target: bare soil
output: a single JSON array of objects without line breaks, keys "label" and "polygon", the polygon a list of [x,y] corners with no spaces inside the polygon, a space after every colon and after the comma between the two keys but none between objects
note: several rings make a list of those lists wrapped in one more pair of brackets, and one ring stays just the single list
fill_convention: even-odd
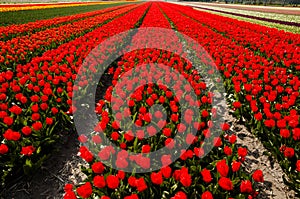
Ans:
[{"label": "bare soil", "polygon": [[250,133],[244,125],[238,123],[237,119],[227,113],[225,117],[231,125],[231,130],[238,136],[237,144],[244,147],[247,147],[248,151],[245,162],[244,161],[243,166],[247,172],[251,173],[256,170],[259,169],[263,171],[264,177],[265,182],[259,184],[261,191],[258,198],[265,199],[292,199],[296,198],[294,190],[289,190],[289,188],[284,184],[282,176],[286,176],[277,161],[271,156],[263,155],[267,151],[264,147],[260,140]]},{"label": "bare soil", "polygon": [[78,151],[79,143],[77,140],[77,136],[74,132],[73,134],[66,136],[67,139],[58,144],[59,151],[53,154],[37,172],[31,178],[27,178],[23,177],[15,180],[7,189],[0,191],[0,198],[3,199],[62,199],[64,192],[64,187],[66,183],[79,183],[85,176],[81,173],[80,169],[80,165],[84,164],[83,160],[77,155]]}]

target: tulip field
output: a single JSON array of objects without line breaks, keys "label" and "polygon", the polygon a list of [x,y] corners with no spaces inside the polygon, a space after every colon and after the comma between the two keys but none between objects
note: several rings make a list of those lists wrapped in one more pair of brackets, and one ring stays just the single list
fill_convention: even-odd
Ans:
[{"label": "tulip field", "polygon": [[[65,183],[63,199],[87,198],[114,199],[162,198],[183,199],[193,198],[206,199],[242,199],[261,198],[261,186],[265,183],[263,170],[259,168],[250,173],[245,169],[249,152],[246,147],[237,143],[237,136],[231,123],[227,118],[218,123],[216,118],[223,115],[214,106],[215,93],[209,89],[209,84],[204,80],[204,76],[189,58],[193,51],[206,64],[213,63],[207,74],[224,87],[223,97],[226,103],[226,110],[260,140],[272,158],[278,162],[284,174],[283,179],[286,186],[295,193],[295,198],[300,195],[300,35],[195,9],[191,7],[165,2],[136,2],[104,7],[98,10],[56,16],[12,24],[1,24],[0,31],[0,190],[4,190],[11,181],[19,176],[30,176],[40,169],[45,161],[56,153],[54,148],[59,141],[73,133],[79,138],[78,154],[86,165],[79,168],[87,176],[81,183]],[[97,125],[92,128],[80,123],[85,133],[79,133],[76,115],[88,121],[89,115],[80,112],[81,102],[89,97],[77,99],[76,92],[87,94],[92,83],[91,79],[105,63],[92,64],[97,55],[92,51],[104,42],[106,48],[100,48],[100,58],[107,58],[129,45],[143,46],[123,53],[110,63],[98,83],[93,112],[97,115]],[[198,44],[205,53],[199,55],[195,52],[201,48],[190,44],[187,38]],[[151,153],[164,149],[164,154],[151,159]],[[54,5],[54,9],[68,9],[69,5]],[[133,126],[146,127],[141,130],[127,130]],[[129,38],[121,33],[132,30]],[[106,140],[114,144],[118,149],[107,145]],[[121,41],[114,41],[115,35],[120,35]],[[156,110],[152,107],[163,107],[164,111]],[[88,68],[81,68],[87,63],[92,63]],[[207,52],[207,58],[200,57]],[[150,125],[155,119],[156,125]],[[219,132],[214,138],[214,131]],[[20,12],[8,10],[3,12]],[[75,7],[80,8],[80,2]],[[45,13],[48,8],[42,8]]]}]

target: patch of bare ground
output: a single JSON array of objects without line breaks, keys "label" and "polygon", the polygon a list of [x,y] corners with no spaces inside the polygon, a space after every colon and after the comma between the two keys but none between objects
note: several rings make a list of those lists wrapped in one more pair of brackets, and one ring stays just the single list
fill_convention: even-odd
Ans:
[{"label": "patch of bare ground", "polygon": [[65,140],[62,140],[62,142],[57,144],[59,150],[52,155],[38,171],[31,177],[22,177],[11,182],[9,186],[4,190],[0,192],[1,196],[0,197],[2,199],[59,199],[63,198],[64,191],[64,187],[66,183],[78,183],[82,181],[86,176],[80,172],[80,166],[84,164],[83,160],[78,156],[77,156],[79,144],[77,140],[77,134],[73,132],[73,134],[65,136]]},{"label": "patch of bare ground", "polygon": [[264,178],[265,182],[258,185],[261,191],[258,198],[263,199],[292,199],[296,198],[294,190],[289,190],[289,188],[284,184],[282,176],[286,176],[280,166],[277,160],[263,153],[267,151],[264,147],[260,140],[250,133],[244,125],[239,123],[237,119],[227,113],[225,118],[231,125],[231,130],[238,136],[237,144],[244,147],[247,147],[248,151],[248,154],[244,163],[243,162],[243,166],[247,172],[251,173],[258,169],[262,170],[264,174]]}]

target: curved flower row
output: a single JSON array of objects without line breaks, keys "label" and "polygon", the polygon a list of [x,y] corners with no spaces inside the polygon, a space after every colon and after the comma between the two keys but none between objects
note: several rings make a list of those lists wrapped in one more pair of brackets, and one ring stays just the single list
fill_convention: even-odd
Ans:
[{"label": "curved flower row", "polygon": [[[253,132],[259,136],[266,145],[278,159],[282,167],[287,173],[292,183],[291,186],[299,190],[299,183],[296,181],[299,176],[300,168],[299,139],[300,141],[299,115],[297,106],[299,99],[299,91],[300,81],[298,76],[298,72],[287,66],[276,66],[272,60],[268,60],[261,56],[257,55],[252,51],[244,47],[233,41],[231,37],[227,38],[215,32],[210,28],[201,26],[202,24],[188,18],[173,10],[174,4],[168,7],[163,4],[163,9],[170,18],[180,32],[184,33],[199,41],[211,55],[224,76],[224,83],[227,89],[228,94],[234,94],[230,98],[234,110],[237,117],[242,117],[246,118]],[[177,8],[183,9],[193,17],[198,12],[190,8]],[[299,61],[288,55],[285,59],[294,63]],[[257,43],[263,43],[263,41],[258,40]],[[281,41],[275,41],[280,45]],[[250,40],[248,41],[254,43],[255,41]],[[209,22],[209,17],[205,19]],[[248,38],[246,34],[243,38]],[[295,52],[294,56],[298,56]]]},{"label": "curved flower row", "polygon": [[24,65],[17,65],[15,71],[9,70],[0,73],[0,137],[1,141],[0,148],[0,171],[3,180],[9,175],[23,169],[25,173],[35,170],[42,162],[44,158],[53,144],[58,138],[58,127],[62,128],[66,125],[70,123],[70,117],[66,114],[71,113],[71,101],[73,81],[75,80],[78,68],[87,54],[98,44],[107,37],[134,27],[149,6],[148,4],[140,4],[137,8],[121,17],[106,24],[85,35],[67,43],[61,45],[55,49],[47,51],[40,57],[33,58],[32,61]]},{"label": "curved flower row", "polygon": [[5,42],[0,41],[0,46],[2,50],[0,53],[0,61],[1,71],[16,65],[17,64],[25,63],[31,60],[32,57],[39,56],[48,49],[55,48],[65,42],[69,41],[86,33],[114,18],[127,12],[139,6],[140,5],[132,5],[107,13],[101,14],[68,24],[63,25],[59,27],[52,28],[29,35],[26,35],[14,38]]},{"label": "curved flower row", "polygon": [[127,7],[129,5],[120,5],[122,6],[111,7],[113,8],[108,8],[98,11],[94,11],[86,13],[79,14],[68,16],[58,17],[50,19],[35,21],[36,22],[31,22],[24,24],[15,24],[8,26],[4,26],[0,27],[0,39],[4,40],[5,41],[17,36],[22,35],[25,33],[30,34],[37,31],[37,30],[40,31],[41,29],[45,29],[56,25],[60,25],[64,23],[68,23],[72,22],[89,17],[90,17],[112,11],[123,7]]}]

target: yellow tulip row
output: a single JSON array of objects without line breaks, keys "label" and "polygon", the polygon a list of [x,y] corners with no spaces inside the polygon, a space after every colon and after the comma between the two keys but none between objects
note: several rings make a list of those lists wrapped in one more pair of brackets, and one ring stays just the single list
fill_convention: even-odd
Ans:
[{"label": "yellow tulip row", "polygon": [[29,5],[31,4],[17,5],[0,5],[0,12],[18,11],[23,10],[37,10],[41,9],[58,8],[68,7],[83,6],[89,5],[106,4],[118,3],[121,1],[113,1],[115,2],[109,1],[111,2],[94,2],[68,3],[60,3],[54,4],[56,3],[46,4],[35,4]]}]

